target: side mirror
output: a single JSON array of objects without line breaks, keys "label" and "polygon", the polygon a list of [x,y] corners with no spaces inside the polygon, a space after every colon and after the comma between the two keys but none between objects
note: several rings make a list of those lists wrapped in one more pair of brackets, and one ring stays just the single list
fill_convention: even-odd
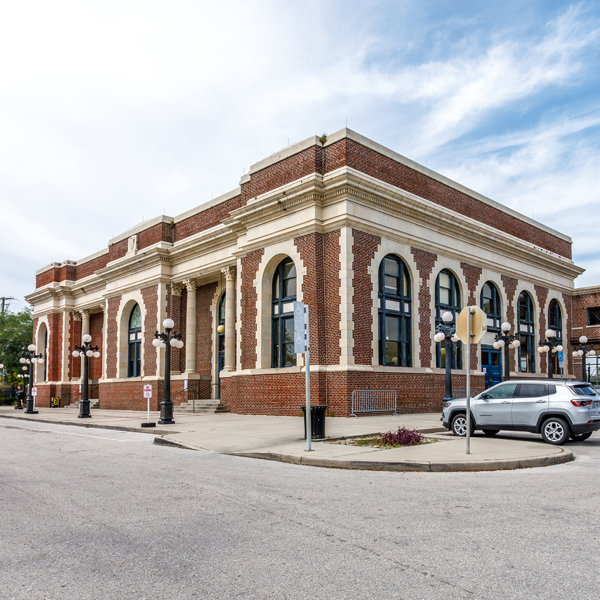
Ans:
[{"label": "side mirror", "polygon": [[487,399],[489,398],[488,394],[484,393],[483,393],[478,397],[481,399]]}]

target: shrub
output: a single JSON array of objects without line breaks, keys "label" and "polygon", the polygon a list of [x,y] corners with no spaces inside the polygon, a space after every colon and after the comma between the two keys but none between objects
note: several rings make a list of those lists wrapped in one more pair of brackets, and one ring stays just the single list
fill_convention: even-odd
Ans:
[{"label": "shrub", "polygon": [[417,430],[410,430],[403,427],[400,427],[397,432],[390,431],[381,435],[379,442],[381,445],[394,446],[408,446],[417,445],[425,443],[425,439]]}]

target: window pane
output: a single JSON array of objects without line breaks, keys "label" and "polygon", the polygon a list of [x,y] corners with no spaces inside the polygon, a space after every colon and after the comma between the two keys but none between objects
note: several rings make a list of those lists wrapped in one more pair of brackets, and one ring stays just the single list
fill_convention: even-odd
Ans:
[{"label": "window pane", "polygon": [[395,342],[386,341],[386,365],[393,366],[399,366],[399,344]]},{"label": "window pane", "polygon": [[293,302],[287,302],[282,305],[282,313],[286,313],[293,312]]},{"label": "window pane", "polygon": [[491,398],[495,399],[508,398],[512,398],[517,384],[513,383],[509,383],[507,384],[501,385],[487,392],[487,395]]},{"label": "window pane", "polygon": [[500,353],[491,353],[491,362],[492,366],[500,366]]},{"label": "window pane", "polygon": [[408,278],[406,271],[406,269],[404,269],[403,276],[403,285],[402,294],[403,296],[407,296],[409,292],[410,288]]},{"label": "window pane", "polygon": [[130,322],[129,329],[141,329],[142,325],[141,312],[139,305],[136,305],[132,311],[130,318]]},{"label": "window pane", "polygon": [[284,296],[285,298],[290,297],[295,297],[296,295],[296,278],[294,278],[290,279],[284,280]]},{"label": "window pane", "polygon": [[285,352],[284,361],[284,366],[288,367],[296,365],[296,355],[294,352],[294,344],[286,344],[284,347],[284,354]]},{"label": "window pane", "polygon": [[440,368],[445,368],[446,364],[446,345],[445,340],[441,342],[440,347]]},{"label": "window pane", "polygon": [[274,282],[274,288],[273,293],[274,299],[279,299],[279,292],[280,288],[279,281],[279,272],[277,272]]},{"label": "window pane", "polygon": [[385,259],[384,264],[384,271],[386,275],[391,275],[397,277],[399,273],[399,265],[397,261],[389,259]]},{"label": "window pane", "polygon": [[441,272],[439,276],[439,282],[440,288],[444,288],[449,289],[450,287],[450,278],[448,273]]},{"label": "window pane", "polygon": [[219,310],[219,320],[224,323],[225,317],[225,295],[223,295],[223,296],[220,303]]},{"label": "window pane", "polygon": [[279,313],[279,304],[274,304],[273,307],[273,313],[274,315],[278,315]]},{"label": "window pane", "polygon": [[404,305],[404,310],[405,314],[409,315],[410,313],[410,304],[409,302],[405,302]]},{"label": "window pane", "polygon": [[400,341],[400,320],[398,317],[386,316],[386,340],[393,341]]},{"label": "window pane", "polygon": [[289,262],[283,265],[283,275],[285,279],[289,278],[293,278],[296,277],[296,271],[295,266],[293,262]]},{"label": "window pane", "polygon": [[441,304],[445,305],[449,305],[450,303],[450,291],[449,289],[440,287],[439,293],[440,303]]},{"label": "window pane", "polygon": [[293,319],[284,319],[284,342],[289,343],[294,341],[294,323]]},{"label": "window pane", "polygon": [[395,295],[398,293],[397,288],[398,284],[398,280],[397,278],[392,276],[386,275],[385,278],[385,291],[386,293],[390,293]]},{"label": "window pane", "polygon": [[387,309],[400,312],[401,308],[400,302],[398,301],[386,299],[386,307]]}]

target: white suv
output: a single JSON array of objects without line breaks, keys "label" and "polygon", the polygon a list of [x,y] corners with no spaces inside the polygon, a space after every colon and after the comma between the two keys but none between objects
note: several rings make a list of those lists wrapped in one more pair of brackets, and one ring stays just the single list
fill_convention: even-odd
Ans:
[{"label": "white suv", "polygon": [[[587,440],[595,430],[600,429],[600,397],[588,383],[577,381],[553,380],[514,380],[501,383],[472,398],[471,403],[471,430],[481,430],[487,435],[495,435],[501,430],[527,431],[541,434],[545,442],[558,445],[563,444],[570,438],[579,441]],[[443,425],[457,435],[462,436],[466,435],[466,398],[444,401],[442,419]]]}]

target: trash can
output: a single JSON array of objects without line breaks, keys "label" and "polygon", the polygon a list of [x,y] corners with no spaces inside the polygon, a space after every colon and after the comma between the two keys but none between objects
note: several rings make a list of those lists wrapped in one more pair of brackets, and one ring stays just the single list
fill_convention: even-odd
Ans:
[{"label": "trash can", "polygon": [[[311,432],[312,434],[311,439],[323,439],[326,437],[325,428],[325,421],[327,405],[311,405]],[[304,438],[306,439],[307,435],[306,420],[306,405],[301,406],[304,420]]]}]

